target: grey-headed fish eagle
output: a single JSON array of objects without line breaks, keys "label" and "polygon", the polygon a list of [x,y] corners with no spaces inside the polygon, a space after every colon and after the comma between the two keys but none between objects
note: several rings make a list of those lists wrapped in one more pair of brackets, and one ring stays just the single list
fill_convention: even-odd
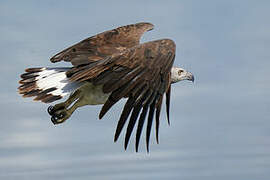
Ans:
[{"label": "grey-headed fish eagle", "polygon": [[129,121],[127,127],[124,146],[126,150],[132,132],[137,122],[136,138],[135,147],[137,152],[143,126],[146,118],[146,143],[147,151],[149,151],[149,143],[151,128],[155,114],[156,140],[158,144],[158,138],[161,106],[162,106],[163,95],[166,94],[166,107],[168,122],[169,118],[170,100],[171,84],[184,80],[194,81],[194,76],[190,72],[178,67],[173,67],[175,56],[175,44],[173,40],[167,39],[161,39],[140,44],[140,39],[144,32],[152,30],[154,26],[150,23],[143,22],[124,26],[95,35],[80,42],[60,52],[49,60],[53,63],[61,61],[66,61],[71,63],[73,67],[27,68],[25,73],[21,75],[19,93],[26,97],[35,97],[34,100],[46,103],[51,103],[68,95],[70,96],[66,101],[49,107],[48,112],[51,116],[51,121],[55,124],[59,124],[65,122],[77,108],[87,105],[94,105],[103,104],[99,117],[101,119],[113,105],[123,98],[127,98],[117,125],[114,140],[116,142],[129,116]]}]

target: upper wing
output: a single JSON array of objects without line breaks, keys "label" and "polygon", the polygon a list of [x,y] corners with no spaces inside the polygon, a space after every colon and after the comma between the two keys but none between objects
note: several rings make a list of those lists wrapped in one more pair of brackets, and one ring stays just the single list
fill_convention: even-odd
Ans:
[{"label": "upper wing", "polygon": [[138,24],[133,24],[116,28],[112,30],[106,31],[86,39],[62,51],[51,58],[51,62],[56,62],[64,60],[70,62],[75,66],[82,64],[87,64],[87,63],[100,60],[115,53],[122,51],[127,48],[130,48],[139,44],[140,38],[144,32],[152,30],[154,26],[150,23],[136,23]]},{"label": "upper wing", "polygon": [[175,46],[174,41],[167,39],[148,42],[126,50],[118,54],[113,54],[112,56],[100,61],[90,63],[86,65],[72,68],[66,75],[73,81],[83,81],[87,80],[96,85],[103,84],[103,93],[112,93],[100,111],[99,118],[102,118],[111,107],[123,97],[127,97],[128,99],[125,105],[118,123],[115,135],[115,141],[117,140],[128,117],[131,114],[126,133],[125,140],[125,149],[127,147],[131,133],[138,118],[139,117],[136,136],[136,152],[138,148],[141,133],[147,112],[148,112],[148,119],[146,133],[147,152],[149,149],[149,142],[150,134],[154,113],[156,113],[156,137],[158,143],[158,138],[159,118],[163,95],[167,91],[167,110],[169,109],[170,79],[170,72],[174,61],[175,53]]}]

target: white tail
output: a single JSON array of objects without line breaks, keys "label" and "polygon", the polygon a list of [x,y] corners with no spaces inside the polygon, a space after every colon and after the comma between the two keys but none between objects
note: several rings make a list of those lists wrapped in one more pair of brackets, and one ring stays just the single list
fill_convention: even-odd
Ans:
[{"label": "white tail", "polygon": [[20,94],[23,94],[23,97],[31,97],[36,96],[34,100],[41,101],[47,103],[49,103],[62,98],[63,97],[71,93],[76,90],[76,89],[82,85],[82,83],[76,82],[72,82],[67,78],[66,73],[71,68],[27,68],[25,73],[21,75],[22,80],[19,81],[20,84],[23,84],[18,88]]}]

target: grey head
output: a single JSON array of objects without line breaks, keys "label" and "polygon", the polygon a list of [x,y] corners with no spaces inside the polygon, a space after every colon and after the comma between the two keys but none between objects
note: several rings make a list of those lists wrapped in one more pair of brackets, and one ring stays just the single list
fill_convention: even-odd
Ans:
[{"label": "grey head", "polygon": [[183,80],[188,80],[194,82],[194,77],[192,73],[185,70],[185,69],[177,67],[172,67],[171,72],[171,83],[175,83]]}]

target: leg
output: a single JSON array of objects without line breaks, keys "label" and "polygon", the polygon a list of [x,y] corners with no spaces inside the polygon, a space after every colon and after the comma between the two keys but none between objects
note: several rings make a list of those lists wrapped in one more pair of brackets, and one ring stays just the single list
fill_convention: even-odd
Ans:
[{"label": "leg", "polygon": [[51,118],[51,119],[54,124],[58,124],[62,123],[70,117],[75,110],[79,107],[86,105],[82,100],[80,97],[69,109],[63,109],[57,110]]},{"label": "leg", "polygon": [[[48,112],[52,117],[51,116],[51,120],[54,124],[58,124],[63,122],[68,119],[71,115],[76,109],[77,108],[83,105],[81,102],[81,100],[82,94],[80,90],[76,90],[73,94],[71,94],[69,98],[64,102],[57,104],[53,106],[49,106],[48,111]],[[69,110],[68,107],[73,103],[74,103]]]},{"label": "leg", "polygon": [[54,113],[59,110],[68,108],[73,102],[79,98],[80,98],[81,94],[81,91],[80,90],[76,90],[75,92],[71,94],[69,98],[64,102],[57,104],[53,106],[49,106],[47,110],[50,115],[53,116]]}]

